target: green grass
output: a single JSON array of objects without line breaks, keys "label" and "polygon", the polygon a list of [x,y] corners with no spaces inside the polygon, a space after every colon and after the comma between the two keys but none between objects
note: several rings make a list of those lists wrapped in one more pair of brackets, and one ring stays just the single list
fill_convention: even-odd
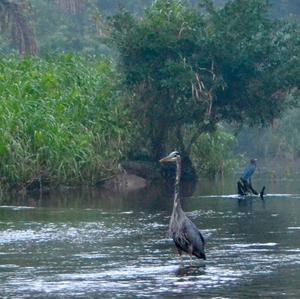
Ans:
[{"label": "green grass", "polygon": [[200,174],[205,175],[211,178],[220,177],[226,174],[233,172],[237,167],[240,157],[233,157],[231,149],[235,141],[235,137],[231,134],[227,132],[220,124],[216,131],[212,133],[206,133],[200,134],[196,141],[193,144],[191,150],[191,159],[199,175]]},{"label": "green grass", "polygon": [[52,185],[66,184],[70,185],[81,184],[94,184],[111,173],[115,167],[117,162],[123,154],[126,146],[127,126],[125,122],[126,116],[118,88],[116,84],[118,80],[109,62],[102,60],[92,61],[76,56],[67,55],[59,57],[43,59],[37,58],[29,58],[21,59],[13,57],[0,59],[0,187],[4,189],[14,187],[21,188],[40,178],[46,180]]}]

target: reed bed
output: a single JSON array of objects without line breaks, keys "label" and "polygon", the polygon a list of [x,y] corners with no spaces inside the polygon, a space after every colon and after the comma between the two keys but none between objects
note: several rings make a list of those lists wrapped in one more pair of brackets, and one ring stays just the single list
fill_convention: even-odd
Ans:
[{"label": "reed bed", "polygon": [[37,183],[54,187],[61,184],[72,185],[82,184],[87,185],[94,185],[113,173],[117,163],[124,153],[128,135],[128,127],[126,115],[118,87],[118,79],[109,62],[105,60],[89,60],[78,56],[67,55],[59,57],[37,58],[0,58],[0,189],[19,189],[30,188]]}]

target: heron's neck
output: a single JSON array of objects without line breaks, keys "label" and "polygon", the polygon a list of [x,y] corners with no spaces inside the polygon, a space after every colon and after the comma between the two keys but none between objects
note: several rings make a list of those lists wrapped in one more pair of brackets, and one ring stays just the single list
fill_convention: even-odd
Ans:
[{"label": "heron's neck", "polygon": [[174,201],[174,208],[176,208],[179,204],[180,206],[180,187],[181,169],[181,160],[179,157],[176,162],[176,177],[175,184]]}]

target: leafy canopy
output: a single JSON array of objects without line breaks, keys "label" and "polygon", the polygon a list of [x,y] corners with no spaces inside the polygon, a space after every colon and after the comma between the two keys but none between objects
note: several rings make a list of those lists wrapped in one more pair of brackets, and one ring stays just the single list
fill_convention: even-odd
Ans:
[{"label": "leafy canopy", "polygon": [[132,91],[130,103],[139,131],[137,141],[155,158],[159,157],[168,145],[168,140],[177,139],[177,145],[183,150],[187,145],[183,144],[182,129],[188,127],[198,127],[198,133],[214,130],[216,123],[224,120],[240,124],[247,123],[251,125],[266,125],[282,115],[286,108],[294,104],[299,81],[299,27],[291,23],[270,19],[268,12],[269,7],[266,0],[248,0],[230,1],[221,9],[214,8],[212,1],[207,0],[197,9],[174,0],[157,0],[146,12],[143,18],[135,18],[124,11],[112,19],[113,30],[113,39],[119,51],[119,66],[124,74],[126,86]]}]

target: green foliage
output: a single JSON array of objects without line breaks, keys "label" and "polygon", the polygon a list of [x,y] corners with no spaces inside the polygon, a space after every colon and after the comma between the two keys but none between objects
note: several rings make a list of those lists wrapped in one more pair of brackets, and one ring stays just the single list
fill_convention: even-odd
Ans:
[{"label": "green foliage", "polygon": [[[130,11],[136,14],[142,14],[145,7],[149,6],[152,0],[129,0],[125,1],[113,0],[42,0],[27,0],[23,1],[15,0],[0,0],[0,35],[4,26],[8,27],[6,31],[6,36],[0,36],[0,45],[1,51],[12,52],[12,45],[20,47],[22,42],[27,46],[27,54],[32,53],[37,50],[33,37],[31,27],[34,29],[35,36],[38,46],[38,55],[44,55],[50,53],[77,53],[93,55],[111,55],[111,50],[106,46],[104,42],[106,38],[99,28],[104,16],[114,14],[122,7],[126,7]],[[19,39],[11,43],[11,39],[17,35],[9,33],[14,29],[14,26],[20,26],[16,29],[20,30]],[[3,10],[10,14],[9,18],[4,15]],[[6,24],[8,19],[11,20],[10,25]],[[12,9],[5,9],[8,5]],[[17,8],[20,12],[16,13]],[[24,37],[20,36],[21,32]],[[35,48],[31,48],[34,44]],[[30,42],[30,45],[25,44]]]},{"label": "green foliage", "polygon": [[92,16],[99,14],[94,0],[84,1],[82,3],[82,8],[78,14],[73,14],[63,10],[61,8],[56,1],[51,1],[28,0],[32,8],[35,13],[34,24],[36,35],[39,45],[39,53],[42,55],[46,53],[77,53],[93,55],[107,53],[107,47],[104,46],[102,38],[97,33],[95,23]]},{"label": "green foliage", "polygon": [[143,19],[137,19],[124,12],[113,18],[112,22],[114,29],[113,38],[120,55],[120,69],[124,73],[126,87],[131,90],[132,96],[129,103],[134,117],[140,130],[136,146],[146,145],[149,156],[158,159],[168,146],[168,141],[177,138],[176,147],[184,151],[189,146],[183,143],[182,128],[196,128],[199,133],[213,131],[217,123],[223,120],[239,124],[267,125],[283,115],[284,111],[298,100],[299,74],[299,28],[296,24],[273,20],[269,17],[267,1],[257,0],[228,1],[222,9],[216,9],[211,0],[202,1],[204,9],[202,13],[189,6],[185,6],[179,1],[167,1],[157,0],[151,8],[146,11]]},{"label": "green foliage", "polygon": [[268,8],[267,1],[256,0],[246,1],[229,1],[221,10],[211,12],[209,24],[209,37],[212,47],[211,52],[216,62],[216,67],[225,84],[217,90],[215,100],[216,111],[226,120],[253,125],[261,124],[266,125],[270,124],[274,119],[282,116],[284,111],[294,103],[289,95],[294,92],[294,88],[299,86],[299,77],[294,76],[299,70],[299,46],[299,26],[287,22],[271,20],[268,15]]},{"label": "green foliage", "polygon": [[231,150],[236,140],[234,136],[226,131],[222,126],[218,126],[215,132],[202,134],[194,141],[191,150],[191,159],[196,169],[199,174],[206,175],[210,177],[222,176],[229,173],[235,169],[238,162],[238,158],[232,156]]},{"label": "green foliage", "polygon": [[[220,137],[220,131],[213,133],[219,122],[227,121],[239,125],[268,125],[284,115],[287,108],[295,105],[299,99],[300,58],[299,51],[300,41],[299,24],[288,21],[278,21],[270,18],[268,0],[231,0],[218,9],[212,4],[226,2],[209,0],[195,1],[157,0],[143,15],[142,8],[150,4],[152,0],[133,0],[122,3],[124,7],[136,13],[131,14],[123,10],[109,20],[114,29],[111,36],[119,55],[119,69],[124,77],[124,93],[128,97],[125,110],[115,85],[118,79],[107,62],[102,61],[94,63],[78,57],[65,56],[60,58],[34,59],[0,61],[0,122],[0,172],[2,184],[12,184],[23,185],[41,176],[46,177],[54,182],[95,182],[105,175],[123,154],[126,146],[130,145],[129,158],[135,158],[140,155],[157,160],[167,150],[177,148],[190,157],[203,171],[214,174],[223,172],[229,136]],[[102,37],[99,30],[104,19],[99,15],[112,15],[118,8],[118,0],[105,1],[101,0],[73,1],[80,4],[80,13],[76,15],[60,9],[57,4],[70,1],[51,1],[27,0],[33,26],[41,54],[60,52],[74,52],[91,55],[111,54],[116,49],[110,49],[103,43],[109,38],[108,31]],[[2,51],[9,42],[9,34],[0,41]],[[293,149],[298,147],[297,137],[291,137]],[[295,0],[283,1],[291,7],[297,7]],[[212,161],[198,160],[199,152]],[[0,3],[18,3],[14,1],[0,0]],[[274,134],[269,142],[276,144]],[[130,117],[132,123],[123,124]],[[224,150],[219,153],[216,144]],[[9,24],[4,20],[1,26]]]},{"label": "green foliage", "polygon": [[88,184],[93,184],[110,173],[125,150],[125,135],[127,131],[125,121],[125,111],[122,106],[116,83],[118,79],[106,60],[90,61],[74,56],[63,56],[58,58],[38,59],[28,58],[21,60],[14,58],[0,59],[0,168],[1,186],[25,186],[40,178],[49,181],[54,185],[62,183],[69,184],[81,183]]},{"label": "green foliage", "polygon": [[26,6],[24,2],[16,2],[5,0],[0,0],[0,34],[6,33],[6,34],[11,36],[11,39],[21,55],[31,55],[36,54],[37,50],[36,43],[33,32],[32,28],[31,28],[27,12]]},{"label": "green foliage", "polygon": [[[145,12],[145,17],[141,20],[137,20],[125,12],[115,17],[112,22],[115,29],[113,37],[120,54],[120,67],[125,76],[125,84],[134,93],[130,103],[134,117],[141,128],[139,139],[141,144],[148,144],[148,154],[156,160],[163,152],[170,133],[174,128],[180,128],[185,124],[193,124],[206,118],[206,114],[210,106],[210,102],[207,95],[201,91],[201,84],[198,73],[201,67],[206,67],[206,61],[198,58],[205,55],[198,46],[198,36],[202,31],[203,23],[194,10],[190,9],[175,1],[156,1],[152,8]],[[203,77],[210,73],[203,71]]]}]

